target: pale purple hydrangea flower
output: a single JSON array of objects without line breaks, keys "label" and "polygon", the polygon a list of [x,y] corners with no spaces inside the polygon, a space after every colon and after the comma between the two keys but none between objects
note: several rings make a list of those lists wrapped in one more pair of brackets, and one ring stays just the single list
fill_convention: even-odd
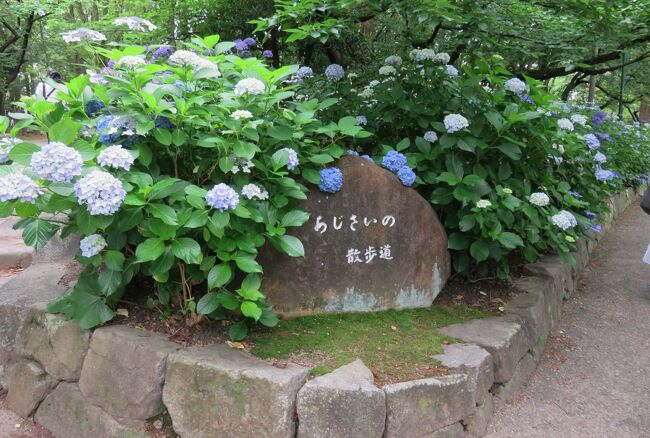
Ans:
[{"label": "pale purple hydrangea flower", "polygon": [[107,242],[101,235],[97,234],[92,234],[80,240],[80,248],[82,256],[89,258],[94,256],[100,253],[107,246]]},{"label": "pale purple hydrangea flower", "polygon": [[328,79],[338,81],[344,78],[345,74],[343,67],[337,64],[331,64],[325,69],[325,74]]},{"label": "pale purple hydrangea flower", "polygon": [[131,30],[143,32],[153,31],[153,30],[157,29],[157,26],[145,19],[135,16],[116,18],[113,22],[114,25],[126,25]]},{"label": "pale purple hydrangea flower", "polygon": [[102,33],[86,28],[83,27],[70,31],[62,33],[61,34],[63,38],[66,43],[86,41],[93,41],[97,42],[106,40],[106,36]]},{"label": "pale purple hydrangea flower", "polygon": [[589,133],[589,134],[584,135],[584,140],[587,146],[592,150],[596,149],[600,147],[600,142],[597,137],[593,134]]},{"label": "pale purple hydrangea flower", "polygon": [[510,79],[505,82],[504,87],[506,90],[511,92],[517,95],[521,95],[527,92],[528,87],[526,83],[518,78],[515,77]]},{"label": "pale purple hydrangea flower", "polygon": [[9,161],[9,154],[15,145],[23,142],[21,139],[9,137],[4,138],[0,138],[0,163],[4,163]]},{"label": "pale purple hydrangea flower", "polygon": [[309,78],[313,76],[313,69],[307,66],[302,66],[296,71],[295,75],[296,79],[301,80],[305,78]]},{"label": "pale purple hydrangea flower", "polygon": [[335,193],[341,190],[343,183],[343,177],[342,173],[340,169],[335,167],[328,168],[320,170],[320,176],[319,189],[324,192],[329,193]]},{"label": "pale purple hydrangea flower", "polygon": [[438,140],[438,136],[436,132],[434,131],[426,131],[423,136],[424,140],[430,143],[433,143],[437,141]]},{"label": "pale purple hydrangea flower", "polygon": [[455,77],[459,75],[459,71],[452,65],[448,64],[447,66],[446,64],[446,71],[449,76]]},{"label": "pale purple hydrangea flower", "polygon": [[244,51],[248,50],[248,46],[244,41],[240,39],[237,39],[232,42],[235,44],[235,49],[239,51]]},{"label": "pale purple hydrangea flower", "polygon": [[38,184],[30,178],[20,173],[12,173],[0,177],[0,202],[4,202],[18,200],[22,202],[28,202],[34,204],[38,196],[42,194],[42,190]]},{"label": "pale purple hydrangea flower", "polygon": [[155,59],[171,55],[174,49],[170,46],[165,45],[156,49],[153,53],[153,55],[154,59]]},{"label": "pale purple hydrangea flower", "polygon": [[577,226],[577,221],[573,214],[565,210],[563,210],[556,214],[551,217],[551,222],[556,226],[564,230]]},{"label": "pale purple hydrangea flower", "polygon": [[112,145],[100,152],[97,158],[97,163],[104,167],[109,167],[129,171],[134,161],[133,155],[119,145]]},{"label": "pale purple hydrangea flower", "polygon": [[609,181],[615,178],[616,176],[615,172],[612,171],[607,169],[597,169],[595,172],[595,176],[598,181],[605,182]]},{"label": "pale purple hydrangea flower", "polygon": [[289,159],[287,164],[287,168],[288,170],[292,170],[296,168],[299,164],[299,160],[296,151],[290,148],[284,148],[280,150],[285,150],[288,154]]},{"label": "pale purple hydrangea flower", "polygon": [[250,37],[248,37],[243,40],[243,41],[246,45],[250,47],[250,46],[254,46],[258,43],[257,42],[254,38]]},{"label": "pale purple hydrangea flower", "polygon": [[557,120],[557,125],[560,129],[568,131],[572,131],[574,130],[574,126],[572,122],[568,119],[565,118],[561,118]]},{"label": "pale purple hydrangea flower", "polygon": [[268,59],[273,58],[273,52],[270,50],[264,50],[262,53],[262,57]]},{"label": "pale purple hydrangea flower", "polygon": [[226,210],[231,210],[236,208],[239,203],[239,196],[234,189],[223,183],[215,185],[205,196],[205,199],[208,205],[222,212]]},{"label": "pale purple hydrangea flower", "polygon": [[269,196],[267,190],[253,183],[245,185],[242,189],[242,196],[250,200],[255,199],[262,200],[266,200]]},{"label": "pale purple hydrangea flower", "polygon": [[359,125],[365,125],[367,124],[367,120],[366,116],[362,115],[360,115],[356,117],[356,124]]},{"label": "pale purple hydrangea flower", "polygon": [[594,157],[594,161],[597,163],[602,164],[606,162],[607,162],[607,157],[601,152],[597,152]]},{"label": "pale purple hydrangea flower", "polygon": [[33,171],[41,178],[56,183],[65,182],[69,182],[76,176],[81,175],[81,168],[83,164],[83,160],[78,151],[60,142],[52,142],[45,145],[41,150],[32,154],[30,165]]},{"label": "pale purple hydrangea flower", "polygon": [[265,84],[258,79],[254,78],[246,78],[239,81],[235,86],[234,92],[236,96],[240,96],[244,94],[257,95],[264,93],[265,89]]},{"label": "pale purple hydrangea flower", "polygon": [[469,123],[466,118],[459,114],[450,114],[444,117],[444,124],[446,129],[448,133],[453,133],[461,130],[468,127]]},{"label": "pale purple hydrangea flower", "polygon": [[111,215],[118,211],[122,204],[126,195],[122,182],[107,172],[101,171],[94,171],[77,181],[74,187],[79,205],[86,205],[90,215]]},{"label": "pale purple hydrangea flower", "polygon": [[592,122],[595,126],[599,126],[602,125],[607,118],[607,113],[603,111],[596,111],[592,117]]},{"label": "pale purple hydrangea flower", "polygon": [[357,151],[351,150],[347,150],[346,154],[349,156],[359,156],[359,153]]}]

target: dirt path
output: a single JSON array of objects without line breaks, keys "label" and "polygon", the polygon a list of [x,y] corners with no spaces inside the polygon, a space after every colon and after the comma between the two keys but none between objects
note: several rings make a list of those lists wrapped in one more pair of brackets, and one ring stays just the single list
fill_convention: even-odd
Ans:
[{"label": "dirt path", "polygon": [[591,262],[583,276],[580,287],[565,305],[561,322],[549,340],[542,360],[532,379],[512,402],[501,407],[493,419],[487,436],[492,438],[549,437],[566,438],[625,437],[650,437],[650,266],[640,261],[650,240],[650,218],[634,203],[599,244]]}]

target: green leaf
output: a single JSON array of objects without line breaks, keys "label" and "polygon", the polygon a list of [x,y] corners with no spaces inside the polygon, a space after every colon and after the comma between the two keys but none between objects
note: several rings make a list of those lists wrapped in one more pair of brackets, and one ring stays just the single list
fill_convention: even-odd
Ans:
[{"label": "green leaf", "polygon": [[319,184],[320,180],[320,173],[316,170],[307,168],[302,170],[302,175],[304,179],[313,184]]},{"label": "green leaf", "polygon": [[210,290],[224,286],[230,282],[233,274],[232,269],[228,263],[223,263],[213,267],[208,274],[208,289]]},{"label": "green leaf", "polygon": [[502,246],[508,249],[513,249],[517,247],[520,247],[524,245],[522,238],[516,234],[511,232],[504,232],[498,236],[497,240],[501,243]]},{"label": "green leaf", "polygon": [[470,253],[475,260],[481,262],[487,259],[489,255],[489,248],[486,242],[480,240],[476,240],[478,241],[473,242],[470,248]]},{"label": "green leaf", "polygon": [[395,147],[396,150],[401,152],[402,151],[406,149],[410,146],[410,140],[407,136],[406,138],[402,139]]},{"label": "green leaf", "polygon": [[164,129],[158,128],[154,130],[154,136],[157,141],[161,144],[165,146],[167,146],[171,145],[172,139],[172,137],[170,131],[166,129]]},{"label": "green leaf", "polygon": [[125,257],[120,251],[110,250],[106,252],[104,257],[104,261],[107,267],[108,268],[115,271],[122,271],[124,262],[125,261]]},{"label": "green leaf", "polygon": [[28,245],[34,247],[36,251],[40,250],[48,243],[51,238],[59,229],[59,227],[43,219],[30,219],[24,227],[22,235],[24,242]]},{"label": "green leaf", "polygon": [[317,164],[326,164],[334,161],[333,157],[329,155],[323,154],[317,154],[319,155],[314,155],[310,157],[309,158],[309,162],[310,161]]},{"label": "green leaf", "polygon": [[246,337],[248,332],[248,328],[245,321],[240,321],[231,325],[229,329],[229,337],[234,341],[238,341],[242,340]]},{"label": "green leaf", "polygon": [[493,111],[489,111],[485,113],[484,114],[484,115],[488,121],[497,131],[501,131],[504,125],[505,121],[505,119],[497,112]]},{"label": "green leaf", "polygon": [[307,212],[299,210],[294,210],[285,214],[282,219],[280,225],[283,227],[298,227],[302,225],[309,220],[310,215]]},{"label": "green leaf", "polygon": [[121,284],[122,280],[122,272],[106,268],[99,274],[98,278],[98,282],[102,292],[108,296],[112,295],[113,293],[117,291]]},{"label": "green leaf", "polygon": [[81,329],[89,329],[101,325],[110,320],[115,316],[115,312],[108,307],[101,297],[100,297],[86,293],[76,293],[73,298],[73,305],[75,309],[73,318],[77,323]]},{"label": "green leaf", "polygon": [[219,306],[219,301],[217,293],[213,292],[209,292],[201,298],[197,304],[197,308],[196,310],[198,314],[209,314],[215,311]]},{"label": "green leaf", "polygon": [[455,232],[449,235],[448,242],[448,248],[454,250],[464,250],[469,246],[470,240],[469,236],[468,236],[463,233]]},{"label": "green leaf", "polygon": [[151,261],[161,256],[164,252],[165,248],[163,240],[156,238],[149,238],[143,242],[138,245],[136,249],[136,257],[139,262],[146,262]]},{"label": "green leaf", "polygon": [[26,142],[16,144],[9,153],[9,158],[16,163],[26,166],[30,164],[32,154],[40,150],[40,147],[34,144]]},{"label": "green leaf", "polygon": [[283,125],[273,125],[267,129],[267,134],[273,138],[281,141],[285,141],[289,140],[293,138],[293,131],[291,127]]},{"label": "green leaf", "polygon": [[462,179],[453,173],[449,172],[444,172],[439,175],[437,179],[440,181],[446,182],[448,184],[452,186],[454,186],[459,183],[460,183]]},{"label": "green leaf", "polygon": [[178,225],[178,222],[176,212],[173,208],[167,205],[163,204],[149,204],[147,207],[148,211],[155,217],[161,220],[165,223],[169,225]]},{"label": "green leaf", "polygon": [[277,239],[277,243],[280,249],[288,255],[292,257],[304,257],[304,248],[302,242],[296,237],[287,235],[283,235]]},{"label": "green leaf", "polygon": [[186,237],[181,237],[172,242],[172,251],[175,256],[189,264],[199,264],[202,260],[202,254],[200,244],[193,239]]},{"label": "green leaf", "polygon": [[496,147],[507,156],[514,160],[519,160],[521,157],[521,149],[517,145],[510,143],[505,142]]},{"label": "green leaf", "polygon": [[56,123],[51,126],[48,131],[49,137],[49,141],[54,141],[61,142],[67,145],[73,142],[77,137],[78,133],[82,125],[69,119],[63,119]]},{"label": "green leaf", "polygon": [[237,267],[244,272],[249,273],[262,273],[262,267],[253,257],[249,256],[236,256],[235,260]]},{"label": "green leaf", "polygon": [[256,321],[262,316],[262,310],[255,302],[246,300],[242,303],[240,307],[241,311],[243,315],[255,319]]}]

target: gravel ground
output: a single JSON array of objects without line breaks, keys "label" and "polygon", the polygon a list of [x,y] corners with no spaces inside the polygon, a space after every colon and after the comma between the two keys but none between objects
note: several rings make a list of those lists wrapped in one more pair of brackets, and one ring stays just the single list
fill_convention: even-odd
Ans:
[{"label": "gravel ground", "polygon": [[561,322],[549,339],[542,361],[530,381],[511,402],[500,407],[492,421],[487,436],[493,438],[548,437],[571,438],[599,437],[630,438],[650,437],[650,266],[641,261],[650,240],[650,218],[634,204],[619,219],[615,226],[601,241],[582,279],[580,287],[564,307]]}]

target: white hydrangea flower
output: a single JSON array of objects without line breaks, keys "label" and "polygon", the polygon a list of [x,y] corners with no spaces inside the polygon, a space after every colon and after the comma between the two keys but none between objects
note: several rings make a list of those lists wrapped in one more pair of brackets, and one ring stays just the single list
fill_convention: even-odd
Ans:
[{"label": "white hydrangea flower", "polygon": [[560,154],[564,154],[565,153],[565,149],[563,145],[561,144],[559,144],[553,143],[552,146],[553,149],[557,150]]},{"label": "white hydrangea flower", "polygon": [[42,194],[42,190],[38,184],[30,178],[20,173],[12,173],[0,177],[0,202],[4,202],[18,200],[22,202],[28,202],[34,204],[38,196]]},{"label": "white hydrangea flower", "polygon": [[374,93],[374,91],[372,87],[365,87],[359,94],[359,96],[365,99],[369,99],[373,97]]},{"label": "white hydrangea flower", "polygon": [[491,206],[493,204],[488,200],[482,200],[484,199],[480,200],[476,203],[476,207],[479,208],[483,209]]},{"label": "white hydrangea flower", "polygon": [[93,71],[95,70],[87,69],[85,74],[89,75],[90,82],[94,84],[101,85],[106,85],[110,84],[110,82],[104,78],[103,74]]},{"label": "white hydrangea flower", "polygon": [[117,65],[123,66],[129,68],[133,68],[146,64],[146,63],[145,59],[139,56],[123,56],[116,62],[116,66]]},{"label": "white hydrangea flower", "polygon": [[265,89],[265,84],[261,81],[255,78],[246,78],[239,81],[235,86],[234,93],[239,96],[246,94],[256,95],[264,93]]},{"label": "white hydrangea flower", "polygon": [[186,50],[178,50],[171,54],[168,60],[171,63],[179,65],[190,66],[195,66],[200,58],[196,53]]},{"label": "white hydrangea flower", "polygon": [[594,157],[594,161],[600,164],[607,162],[607,157],[601,152],[597,152]]},{"label": "white hydrangea flower", "polygon": [[550,203],[550,199],[548,195],[546,193],[540,192],[535,192],[530,195],[529,200],[530,203],[537,206],[546,206]]},{"label": "white hydrangea flower", "polygon": [[76,176],[81,175],[81,168],[83,164],[83,160],[78,151],[60,142],[52,142],[47,144],[39,151],[32,154],[30,165],[33,171],[41,178],[56,183],[65,182],[69,182]]},{"label": "white hydrangea flower", "polygon": [[252,161],[237,157],[232,157],[234,164],[231,170],[232,174],[236,174],[241,171],[244,173],[250,173],[252,168],[254,168],[254,164]]},{"label": "white hydrangea flower", "polygon": [[107,246],[107,242],[101,235],[97,234],[92,234],[80,240],[80,249],[83,257],[89,258],[94,256],[98,254]]},{"label": "white hydrangea flower", "polygon": [[371,80],[368,85],[369,87],[373,88],[380,84],[380,81],[376,80]]},{"label": "white hydrangea flower", "polygon": [[575,114],[570,117],[572,123],[584,126],[587,124],[587,118],[584,116],[579,114]]},{"label": "white hydrangea flower", "polygon": [[565,210],[563,210],[556,214],[551,217],[551,222],[556,226],[564,230],[577,226],[577,221],[573,214]]},{"label": "white hydrangea flower", "polygon": [[119,169],[129,170],[134,161],[133,155],[119,145],[114,145],[108,147],[99,153],[97,160],[98,164],[104,167],[109,167]]},{"label": "white hydrangea flower", "polygon": [[242,189],[242,196],[250,200],[254,199],[263,200],[268,199],[268,193],[266,189],[255,184],[246,184]]},{"label": "white hydrangea flower", "polygon": [[[435,51],[431,49],[426,48],[424,49],[418,49],[412,50],[410,54],[413,59],[420,62],[426,60],[432,60],[432,61],[436,60],[436,55]],[[446,64],[450,61],[448,60],[444,63]]]},{"label": "white hydrangea flower", "polygon": [[572,131],[574,130],[574,126],[572,122],[568,119],[564,118],[560,118],[557,122],[558,128],[568,131]]},{"label": "white hydrangea flower", "polygon": [[437,133],[434,131],[427,131],[423,136],[424,140],[425,140],[428,142],[433,143],[437,141],[438,139]]},{"label": "white hydrangea flower", "polygon": [[459,71],[452,65],[448,65],[450,64],[446,65],[446,71],[449,76],[455,77],[459,75]]},{"label": "white hydrangea flower", "polygon": [[450,60],[450,56],[448,53],[442,52],[435,55],[433,58],[433,61],[439,63],[444,64],[448,64]]},{"label": "white hydrangea flower", "polygon": [[8,155],[15,145],[24,142],[20,139],[16,138],[7,137],[5,138],[0,138],[0,163],[4,163],[10,160]]},{"label": "white hydrangea flower", "polygon": [[235,110],[231,115],[231,116],[234,120],[249,119],[253,117],[252,113],[250,111],[244,110]]},{"label": "white hydrangea flower", "polygon": [[118,211],[123,202],[126,195],[122,182],[107,172],[99,171],[94,171],[77,181],[74,187],[79,205],[87,205],[89,215],[111,215]]},{"label": "white hydrangea flower", "polygon": [[510,79],[505,82],[504,87],[507,90],[515,94],[520,95],[526,93],[528,87],[526,83],[518,78],[515,77]]},{"label": "white hydrangea flower", "polygon": [[216,64],[209,60],[201,57],[197,57],[199,58],[195,60],[195,65],[194,63],[195,70],[202,69],[208,69],[212,71],[216,77],[222,76]]},{"label": "white hydrangea flower", "polygon": [[61,34],[63,38],[66,43],[85,41],[93,41],[97,42],[106,40],[106,36],[99,32],[86,28],[82,27],[74,30],[62,33]]},{"label": "white hydrangea flower", "polygon": [[157,26],[145,19],[135,16],[128,17],[116,18],[113,22],[114,25],[126,25],[131,30],[143,32],[153,31],[153,30],[157,29]]},{"label": "white hydrangea flower", "polygon": [[389,76],[396,74],[396,68],[390,65],[384,65],[386,66],[382,66],[379,70],[379,73],[380,75]]},{"label": "white hydrangea flower", "polygon": [[446,129],[448,133],[453,133],[461,130],[468,127],[469,123],[466,118],[459,114],[450,114],[444,117],[444,124]]},{"label": "white hydrangea flower", "polygon": [[401,65],[403,61],[401,57],[396,55],[391,55],[386,58],[384,63],[387,65],[395,66],[399,66]]}]

